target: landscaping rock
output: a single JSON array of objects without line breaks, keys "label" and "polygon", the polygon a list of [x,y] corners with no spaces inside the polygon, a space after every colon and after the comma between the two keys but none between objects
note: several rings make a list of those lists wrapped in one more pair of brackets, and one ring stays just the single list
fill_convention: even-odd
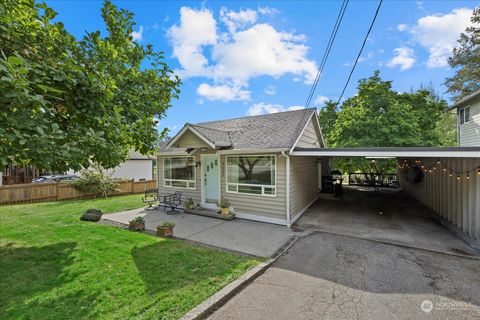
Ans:
[{"label": "landscaping rock", "polygon": [[103,214],[101,210],[95,209],[88,209],[80,218],[80,220],[85,221],[91,221],[96,222],[100,221],[101,218]]}]

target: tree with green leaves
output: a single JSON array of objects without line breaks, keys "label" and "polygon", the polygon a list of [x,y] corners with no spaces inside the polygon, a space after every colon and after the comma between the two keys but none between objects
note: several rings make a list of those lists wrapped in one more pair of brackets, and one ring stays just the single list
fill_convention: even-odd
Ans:
[{"label": "tree with green leaves", "polygon": [[180,81],[163,61],[162,52],[155,51],[151,45],[143,46],[134,41],[131,35],[135,24],[132,13],[116,7],[109,1],[105,1],[101,14],[106,26],[107,34],[102,36],[99,31],[88,33],[79,41],[66,30],[61,22],[52,22],[57,14],[45,4],[37,4],[32,0],[0,0],[0,93],[0,171],[7,163],[26,164],[33,163],[40,168],[59,171],[86,169],[92,163],[97,163],[106,168],[113,168],[126,159],[130,148],[145,154],[152,153],[166,132],[158,133],[156,127],[159,120],[165,117],[165,111],[170,108],[172,99],[178,98]]},{"label": "tree with green leaves", "polygon": [[[356,95],[344,101],[340,107],[330,101],[319,113],[319,120],[328,147],[386,147],[439,146],[446,141],[442,136],[446,132],[440,132],[437,128],[441,122],[445,130],[449,124],[443,121],[447,111],[447,105],[445,101],[438,98],[431,88],[422,88],[417,91],[408,93],[398,93],[392,89],[392,82],[382,80],[377,70],[372,77],[359,80],[358,91]],[[370,163],[360,159],[354,160],[340,161],[336,164],[344,171],[354,171],[359,169],[369,171]],[[393,169],[391,161],[381,161],[376,163],[382,171]],[[450,128],[450,132],[455,132],[455,126]]]},{"label": "tree with green leaves", "polygon": [[466,29],[466,31],[460,35],[458,42],[459,46],[453,49],[452,55],[448,61],[450,65],[455,71],[455,75],[446,79],[445,84],[448,88],[448,92],[453,93],[456,97],[457,100],[475,91],[480,89],[480,7],[477,7],[473,12],[471,19],[472,25]]}]

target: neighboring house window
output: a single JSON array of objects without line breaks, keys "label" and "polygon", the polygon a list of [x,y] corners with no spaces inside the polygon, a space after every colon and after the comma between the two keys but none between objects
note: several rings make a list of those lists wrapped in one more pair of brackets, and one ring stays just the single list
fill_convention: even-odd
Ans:
[{"label": "neighboring house window", "polygon": [[470,121],[470,107],[465,107],[467,108],[460,109],[460,115],[459,113],[460,120],[460,124],[462,124],[466,123]]},{"label": "neighboring house window", "polygon": [[276,196],[276,156],[227,156],[226,176],[227,184],[227,192],[234,193],[242,193],[269,196]]},{"label": "neighboring house window", "polygon": [[195,158],[193,157],[169,157],[164,159],[164,184],[166,187],[179,188],[183,188],[196,189],[196,183],[195,179],[196,175]]}]

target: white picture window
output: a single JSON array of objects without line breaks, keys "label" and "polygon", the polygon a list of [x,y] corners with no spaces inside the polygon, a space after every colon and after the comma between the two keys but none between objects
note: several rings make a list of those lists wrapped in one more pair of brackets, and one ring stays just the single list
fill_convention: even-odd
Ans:
[{"label": "white picture window", "polygon": [[182,157],[172,157],[164,158],[164,186],[168,187],[177,188],[196,189],[196,173],[195,158],[186,156]]},{"label": "white picture window", "polygon": [[232,193],[241,193],[265,196],[276,196],[276,156],[268,156],[227,156],[226,176],[227,184],[227,192]]},{"label": "white picture window", "polygon": [[470,121],[470,107],[466,107],[462,109],[460,109],[459,114],[460,125],[466,123]]}]

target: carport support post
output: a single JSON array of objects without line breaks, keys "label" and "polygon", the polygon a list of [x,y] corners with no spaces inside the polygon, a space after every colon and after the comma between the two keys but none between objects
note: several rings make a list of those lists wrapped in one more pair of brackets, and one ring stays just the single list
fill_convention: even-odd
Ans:
[{"label": "carport support post", "polygon": [[[475,192],[476,196],[475,195],[476,200],[475,201],[476,203],[474,208],[475,220],[475,233],[476,239],[480,241],[480,175],[479,173],[475,173],[476,184],[476,188]],[[477,160],[477,166],[480,166],[480,160]]]}]

